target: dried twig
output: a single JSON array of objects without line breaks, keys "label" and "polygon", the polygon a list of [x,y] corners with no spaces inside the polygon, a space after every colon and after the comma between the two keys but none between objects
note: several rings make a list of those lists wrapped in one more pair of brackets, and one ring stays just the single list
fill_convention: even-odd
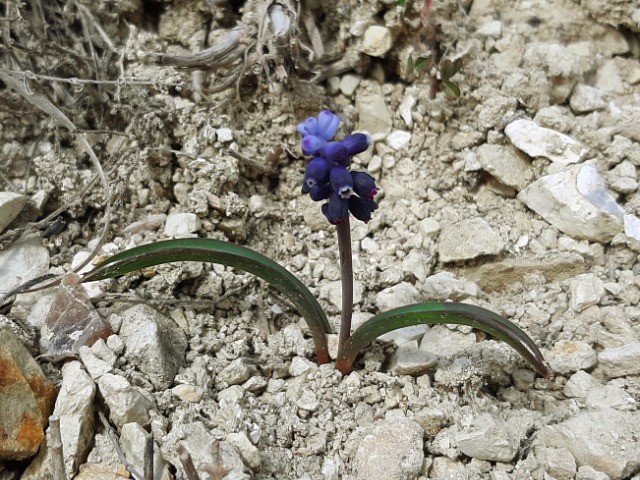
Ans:
[{"label": "dried twig", "polygon": [[99,417],[103,425],[120,461],[127,470],[136,480],[146,480],[130,463],[126,458],[119,445],[118,439],[116,434],[106,418],[102,411],[98,411]]},{"label": "dried twig", "polygon": [[200,480],[200,478],[193,463],[191,456],[182,444],[179,444],[177,448],[178,457],[182,465],[187,476],[188,480]]},{"label": "dried twig", "polygon": [[67,478],[64,461],[63,450],[63,446],[60,427],[60,421],[58,417],[53,415],[49,417],[49,425],[47,441],[47,446],[51,454],[52,464],[52,475],[54,479],[66,480]]},{"label": "dried twig", "polygon": [[154,445],[153,438],[152,434],[148,434],[145,439],[144,465],[144,480],[154,480]]}]

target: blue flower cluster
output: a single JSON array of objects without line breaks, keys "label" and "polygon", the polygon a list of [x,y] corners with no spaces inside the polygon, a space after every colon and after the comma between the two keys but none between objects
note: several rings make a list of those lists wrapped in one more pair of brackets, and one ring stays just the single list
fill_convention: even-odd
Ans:
[{"label": "blue flower cluster", "polygon": [[330,111],[324,110],[316,117],[311,117],[298,125],[297,129],[303,136],[301,146],[304,154],[313,156],[306,168],[302,192],[308,193],[314,201],[329,200],[322,207],[322,211],[330,223],[339,224],[346,221],[350,212],[356,218],[366,223],[371,219],[371,214],[378,207],[373,199],[378,191],[373,178],[365,172],[349,171],[352,156],[364,151],[372,144],[370,135],[359,133],[350,135],[341,141],[331,141],[340,126],[340,118]]}]

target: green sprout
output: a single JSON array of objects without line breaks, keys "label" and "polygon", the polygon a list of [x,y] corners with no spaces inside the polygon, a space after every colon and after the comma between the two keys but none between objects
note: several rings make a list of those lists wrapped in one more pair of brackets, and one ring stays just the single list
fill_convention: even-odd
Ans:
[{"label": "green sprout", "polygon": [[[305,154],[313,156],[306,169],[302,191],[309,194],[314,201],[323,201],[322,212],[329,222],[336,225],[342,281],[342,307],[336,368],[345,375],[351,372],[357,355],[381,335],[400,328],[422,324],[456,324],[469,326],[481,330],[511,346],[543,377],[550,378],[551,372],[540,351],[531,338],[517,326],[493,312],[480,307],[461,303],[420,303],[397,308],[377,314],[362,324],[351,334],[351,323],[353,306],[353,271],[349,220],[351,216],[366,223],[379,205],[373,200],[378,190],[372,177],[365,173],[350,170],[352,156],[365,150],[371,145],[371,139],[365,134],[353,134],[338,142],[332,141],[341,120],[332,112],[324,111],[316,118],[312,117],[298,125],[298,131],[303,134],[302,149]],[[315,346],[317,363],[322,364],[330,362],[327,336],[332,330],[323,309],[306,286],[285,268],[261,254],[242,246],[212,239],[194,238],[162,241],[129,249],[110,257],[84,276],[81,281],[86,282],[111,278],[156,265],[181,261],[193,261],[217,263],[256,275],[274,287],[296,307],[307,323]],[[460,68],[460,63],[443,64],[447,79]]]}]

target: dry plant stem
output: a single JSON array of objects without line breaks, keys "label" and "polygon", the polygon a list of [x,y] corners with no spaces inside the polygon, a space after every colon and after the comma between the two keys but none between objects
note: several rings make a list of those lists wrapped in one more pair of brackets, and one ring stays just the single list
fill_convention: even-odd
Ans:
[{"label": "dry plant stem", "polygon": [[153,438],[152,434],[148,434],[145,441],[144,464],[144,480],[154,480],[154,445]]},{"label": "dry plant stem", "polygon": [[113,429],[102,412],[98,411],[99,417],[104,427],[107,431],[107,434],[113,446],[120,461],[135,480],[143,480],[143,476],[129,463],[121,449],[118,442],[118,439]]},{"label": "dry plant stem", "polygon": [[67,479],[64,462],[63,449],[63,445],[61,437],[60,422],[59,418],[53,415],[49,417],[48,443],[48,447],[51,453],[52,463],[52,472],[53,478],[63,480]]},{"label": "dry plant stem", "polygon": [[185,449],[183,445],[178,445],[177,450],[179,459],[183,467],[188,480],[201,480],[194,465],[191,456],[187,450]]},{"label": "dry plant stem", "polygon": [[349,217],[347,216],[346,220],[342,223],[337,224],[337,232],[340,260],[342,295],[342,303],[338,350],[341,351],[346,341],[350,335],[353,306],[353,278],[352,255]]}]

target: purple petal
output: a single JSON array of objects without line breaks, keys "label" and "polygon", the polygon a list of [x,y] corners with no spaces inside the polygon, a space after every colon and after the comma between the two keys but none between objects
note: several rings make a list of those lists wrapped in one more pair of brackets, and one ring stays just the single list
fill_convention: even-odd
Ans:
[{"label": "purple petal", "polygon": [[[331,164],[325,159],[321,157],[314,158],[308,163],[305,171],[304,184],[308,189],[310,189],[318,185],[326,184],[329,180],[329,175]],[[307,193],[304,186],[303,187],[303,193]]]},{"label": "purple petal", "polygon": [[377,204],[371,200],[358,197],[354,195],[349,198],[348,201],[349,210],[353,215],[357,219],[366,223],[370,222],[372,212],[378,208]]},{"label": "purple petal", "polygon": [[314,117],[308,117],[305,121],[298,124],[296,130],[304,135],[318,135],[318,120]]},{"label": "purple petal", "polygon": [[325,145],[326,141],[317,136],[313,135],[306,135],[301,142],[301,146],[302,150],[305,155],[314,155],[318,153]]},{"label": "purple petal", "polygon": [[330,169],[330,182],[333,189],[339,196],[345,199],[349,198],[353,192],[353,180],[349,171],[345,168],[340,166],[336,166]]},{"label": "purple petal", "polygon": [[334,193],[329,196],[329,202],[322,205],[322,212],[331,224],[341,224],[347,220],[349,213],[349,204],[348,200],[342,198]]},{"label": "purple petal", "polygon": [[367,199],[372,200],[375,196],[379,190],[375,183],[375,180],[368,174],[363,172],[354,171],[350,172],[353,181],[353,189],[356,194]]},{"label": "purple petal", "polygon": [[365,151],[372,144],[372,140],[369,135],[360,133],[356,133],[348,136],[341,142],[347,149],[349,157]]},{"label": "purple petal", "polygon": [[336,133],[338,129],[340,124],[340,120],[338,116],[331,112],[327,110],[321,112],[318,116],[318,126],[317,135],[328,141],[331,140]]},{"label": "purple petal", "polygon": [[341,142],[331,142],[325,144],[321,151],[321,155],[328,160],[335,162],[343,166],[348,166],[349,161],[349,157],[347,149]]},{"label": "purple petal", "polygon": [[317,185],[310,189],[309,193],[310,197],[313,201],[319,201],[324,200],[328,198],[332,191],[331,187],[327,184],[323,185]]}]

